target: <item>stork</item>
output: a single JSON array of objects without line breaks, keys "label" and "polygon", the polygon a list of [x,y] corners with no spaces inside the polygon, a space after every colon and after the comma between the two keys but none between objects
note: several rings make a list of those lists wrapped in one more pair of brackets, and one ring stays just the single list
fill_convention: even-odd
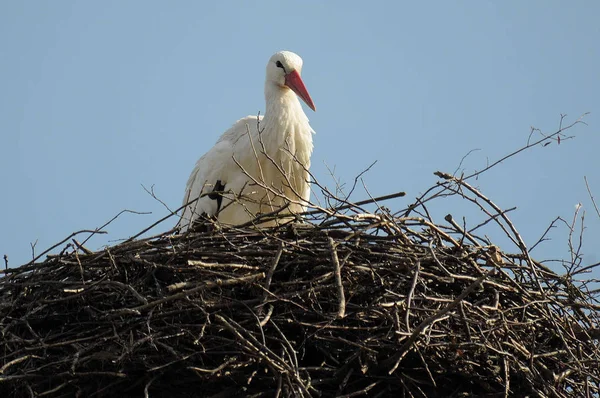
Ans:
[{"label": "stork", "polygon": [[[181,232],[185,232],[199,216],[214,217],[222,224],[240,225],[255,219],[260,214],[273,213],[296,214],[304,211],[310,196],[309,169],[313,146],[312,137],[313,131],[298,99],[299,96],[314,112],[315,106],[301,78],[302,60],[296,53],[281,50],[271,57],[266,68],[265,94],[266,106],[264,116],[248,116],[239,120],[219,138],[215,146],[198,160],[187,182],[183,203],[185,207],[179,223]],[[276,220],[259,224],[263,226],[276,225]]]}]

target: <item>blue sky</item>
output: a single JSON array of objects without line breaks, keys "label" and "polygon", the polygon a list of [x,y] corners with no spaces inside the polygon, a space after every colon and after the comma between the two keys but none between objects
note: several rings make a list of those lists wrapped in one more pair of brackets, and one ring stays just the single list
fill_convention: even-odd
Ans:
[{"label": "blue sky", "polygon": [[[386,205],[399,210],[437,181],[434,170],[453,172],[466,152],[477,148],[462,164],[468,173],[525,145],[532,125],[550,133],[557,129],[561,112],[571,122],[589,110],[588,122],[569,131],[577,138],[528,151],[485,173],[475,184],[502,208],[518,207],[510,216],[528,244],[533,244],[557,215],[571,220],[577,202],[586,210],[584,249],[586,263],[600,261],[600,220],[594,211],[584,183],[584,175],[600,202],[598,115],[600,111],[600,23],[600,1],[528,1],[382,2],[330,1],[281,2],[119,1],[85,2],[65,1],[2,1],[0,5],[0,253],[8,255],[12,267],[31,259],[30,242],[37,242],[37,253],[74,231],[99,227],[123,209],[153,213],[149,215],[124,214],[107,228],[109,235],[91,239],[91,249],[132,235],[167,213],[141,186],[154,186],[157,196],[174,209],[180,205],[186,180],[195,162],[236,119],[264,110],[264,68],[271,54],[282,49],[295,51],[304,58],[303,78],[319,111],[306,111],[316,132],[312,171],[322,183],[334,187],[326,165],[335,170],[336,177],[347,183],[375,160],[379,161],[364,178],[373,196],[406,190],[408,196]],[[568,257],[567,230],[560,227],[534,254],[539,259]],[[447,212],[474,224],[483,216],[471,207],[454,201],[432,203],[440,223]],[[357,201],[368,195],[362,190],[353,196]]]}]

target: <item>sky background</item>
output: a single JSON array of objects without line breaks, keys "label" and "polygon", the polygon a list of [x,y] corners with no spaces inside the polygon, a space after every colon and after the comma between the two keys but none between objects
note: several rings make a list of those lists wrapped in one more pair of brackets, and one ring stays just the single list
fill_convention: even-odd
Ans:
[{"label": "sky background", "polygon": [[[583,251],[587,265],[600,260],[600,219],[594,210],[584,182],[584,175],[600,202],[599,148],[600,104],[600,1],[432,1],[424,2],[302,1],[210,1],[4,1],[0,1],[0,255],[8,254],[10,267],[30,261],[32,241],[38,253],[77,230],[98,228],[123,209],[153,213],[148,215],[124,214],[106,229],[110,234],[93,238],[87,245],[94,250],[129,237],[169,212],[141,188],[153,186],[157,196],[172,208],[179,208],[187,178],[195,162],[235,120],[264,110],[264,68],[272,53],[287,48],[304,58],[303,79],[317,107],[316,114],[305,108],[316,133],[312,172],[322,184],[335,187],[327,167],[334,169],[336,178],[351,185],[354,177],[376,160],[377,164],[363,177],[372,196],[405,191],[408,197],[385,204],[399,211],[437,181],[433,171],[454,172],[465,154],[477,148],[461,165],[465,172],[472,172],[526,144],[532,125],[549,134],[557,129],[562,112],[570,124],[586,111],[588,126],[580,125],[567,132],[577,138],[526,151],[489,171],[473,183],[502,208],[519,207],[509,214],[528,246],[536,242],[555,216],[571,219],[578,202],[586,213]],[[440,224],[447,213],[474,225],[484,216],[471,205],[452,200],[433,202],[430,207]],[[567,228],[561,227],[550,232],[551,239],[532,253],[539,259],[568,258]],[[352,198],[359,201],[368,195],[359,189]],[[161,225],[157,233],[172,227],[176,219]],[[505,251],[517,251],[507,243]],[[497,236],[492,226],[487,235]]]}]

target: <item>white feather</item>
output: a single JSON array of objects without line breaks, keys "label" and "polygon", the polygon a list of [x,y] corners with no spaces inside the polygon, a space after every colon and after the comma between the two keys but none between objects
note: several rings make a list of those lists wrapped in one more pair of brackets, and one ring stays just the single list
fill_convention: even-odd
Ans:
[{"label": "white feather", "polygon": [[[254,219],[257,215],[272,212],[288,204],[283,213],[303,213],[310,196],[309,172],[310,158],[313,148],[312,137],[313,131],[298,99],[293,91],[281,84],[282,75],[280,69],[288,70],[292,68],[300,74],[302,59],[291,52],[281,52],[274,55],[267,66],[267,77],[265,85],[266,111],[264,117],[249,116],[239,120],[219,138],[215,146],[198,160],[187,182],[183,205],[199,197],[196,202],[185,208],[179,225],[184,232],[200,215],[215,216],[222,224],[239,225]],[[220,210],[217,215],[217,200],[210,198],[207,194],[212,192],[219,180],[225,187]],[[286,68],[272,67],[277,60],[283,61]]]}]

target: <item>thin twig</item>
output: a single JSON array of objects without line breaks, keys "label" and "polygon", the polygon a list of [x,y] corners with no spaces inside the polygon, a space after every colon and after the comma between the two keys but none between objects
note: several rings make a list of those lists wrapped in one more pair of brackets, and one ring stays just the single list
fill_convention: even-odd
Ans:
[{"label": "thin twig", "polygon": [[584,179],[587,191],[593,204],[595,211],[599,218],[600,218],[600,211],[594,199],[594,197],[589,186],[588,181],[586,176],[584,176]]},{"label": "thin twig", "polygon": [[335,243],[331,237],[328,237],[329,247],[331,259],[332,263],[334,267],[334,272],[338,295],[338,309],[337,318],[340,319],[345,317],[346,306],[346,302],[342,280],[341,275],[341,266],[338,257]]}]

